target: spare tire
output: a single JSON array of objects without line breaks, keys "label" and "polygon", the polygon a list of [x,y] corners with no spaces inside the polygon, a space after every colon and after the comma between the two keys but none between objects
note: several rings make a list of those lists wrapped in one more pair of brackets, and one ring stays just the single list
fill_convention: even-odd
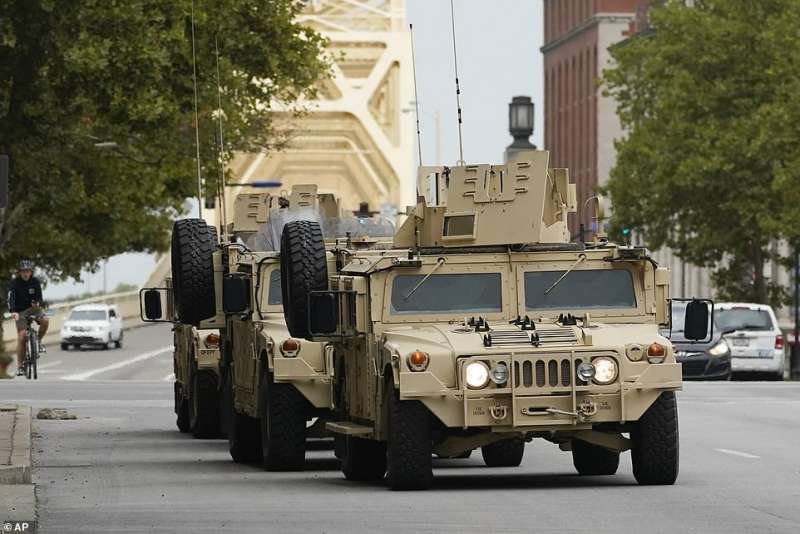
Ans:
[{"label": "spare tire", "polygon": [[214,316],[216,311],[214,285],[213,253],[216,246],[216,229],[207,225],[203,219],[183,219],[174,222],[173,229],[171,251],[172,280],[174,305],[178,320],[182,323],[198,326],[201,321]]},{"label": "spare tire", "polygon": [[328,288],[326,251],[322,233],[319,223],[312,221],[292,221],[284,226],[281,236],[281,275],[282,299],[285,318],[289,332],[294,338],[310,338],[309,319],[309,294],[313,291],[325,290]]}]

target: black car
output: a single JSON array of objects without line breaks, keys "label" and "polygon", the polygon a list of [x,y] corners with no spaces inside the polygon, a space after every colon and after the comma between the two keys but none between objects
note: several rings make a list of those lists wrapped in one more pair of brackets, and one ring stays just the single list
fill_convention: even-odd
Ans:
[{"label": "black car", "polygon": [[[683,335],[683,317],[685,313],[685,303],[673,303],[673,326],[671,334],[671,339],[675,352],[676,360],[682,364],[683,378],[687,380],[695,379],[718,380],[729,380],[731,376],[731,350],[723,336],[724,332],[715,324],[713,330],[713,334],[709,342],[705,343],[689,342]],[[670,335],[667,331],[663,335]]]}]

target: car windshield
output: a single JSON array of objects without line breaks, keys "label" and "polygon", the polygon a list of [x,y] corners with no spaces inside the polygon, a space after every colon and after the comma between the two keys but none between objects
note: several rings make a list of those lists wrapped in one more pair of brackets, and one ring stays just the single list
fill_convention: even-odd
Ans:
[{"label": "car windshield", "polygon": [[502,306],[501,273],[472,273],[470,274],[433,274],[417,288],[426,275],[399,275],[395,277],[392,285],[391,310],[392,314],[423,314],[455,313],[459,314],[501,312]]},{"label": "car windshield", "polygon": [[281,273],[280,269],[275,269],[270,274],[268,292],[268,305],[275,305],[279,306],[282,305]]},{"label": "car windshield", "polygon": [[593,269],[591,270],[575,270],[567,274],[549,293],[544,294],[567,271],[533,271],[525,273],[525,304],[527,310],[546,309],[573,310],[582,309],[635,308],[637,304],[631,273],[623,269]]},{"label": "car windshield", "polygon": [[99,321],[107,319],[106,311],[102,310],[75,310],[70,314],[69,319],[71,321]]},{"label": "car windshield", "polygon": [[716,321],[722,331],[742,330],[773,330],[772,318],[767,310],[754,310],[747,308],[732,308],[730,309],[718,309],[715,313],[716,317]]}]

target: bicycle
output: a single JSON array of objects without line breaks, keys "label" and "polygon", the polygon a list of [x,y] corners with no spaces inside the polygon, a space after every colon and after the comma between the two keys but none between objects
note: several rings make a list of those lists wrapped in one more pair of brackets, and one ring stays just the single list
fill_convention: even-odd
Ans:
[{"label": "bicycle", "polygon": [[39,358],[39,344],[38,331],[32,326],[36,319],[32,317],[26,317],[26,330],[25,335],[26,339],[25,346],[25,356],[23,362],[24,373],[27,379],[38,379],[37,362]]}]

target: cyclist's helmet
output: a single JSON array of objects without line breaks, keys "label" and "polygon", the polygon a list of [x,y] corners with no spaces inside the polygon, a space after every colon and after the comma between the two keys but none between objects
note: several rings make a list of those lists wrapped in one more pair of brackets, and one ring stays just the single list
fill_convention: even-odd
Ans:
[{"label": "cyclist's helmet", "polygon": [[27,270],[31,270],[31,272],[34,268],[34,264],[32,260],[26,259],[21,259],[18,263],[17,270],[20,271]]}]

